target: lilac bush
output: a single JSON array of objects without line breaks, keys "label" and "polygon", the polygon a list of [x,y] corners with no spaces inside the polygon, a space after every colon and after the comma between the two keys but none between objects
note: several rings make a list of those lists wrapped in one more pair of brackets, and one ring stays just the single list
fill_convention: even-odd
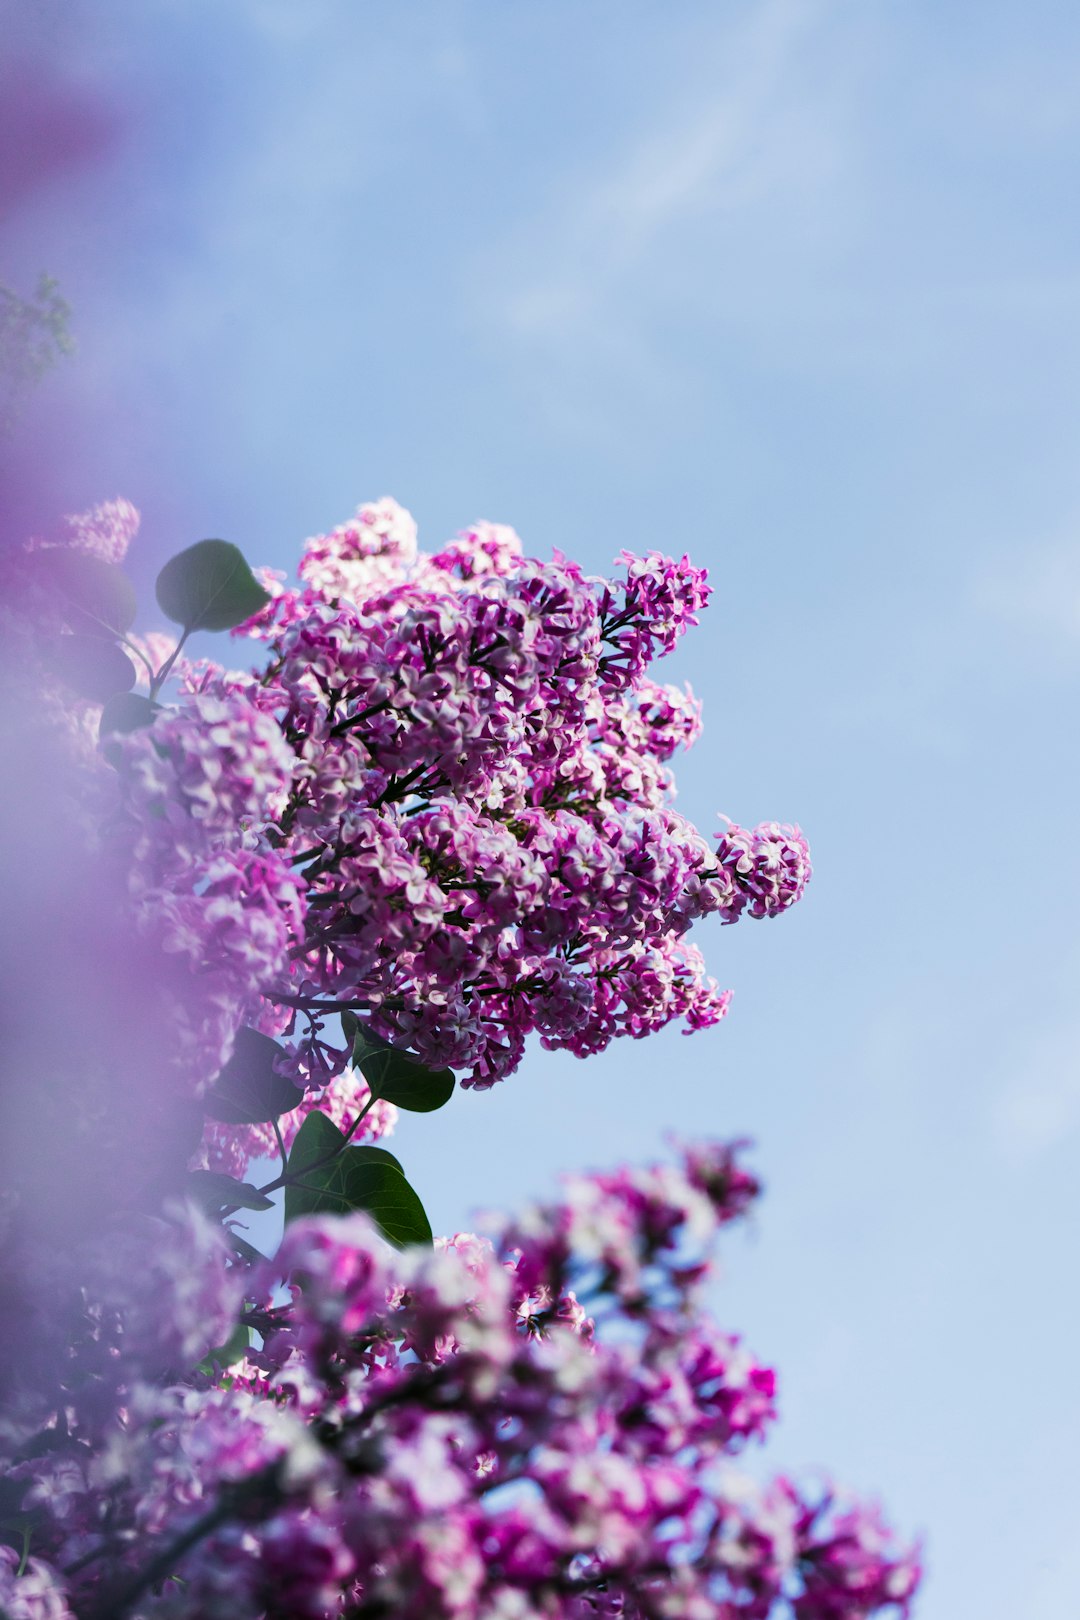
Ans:
[{"label": "lilac bush", "polygon": [[[179,631],[134,633],[135,598],[120,567],[138,515],[112,501],[25,548],[8,567],[3,742],[22,791],[5,812],[5,982],[10,985],[0,1213],[11,1282],[0,1351],[0,1614],[10,1620],[202,1617],[224,1620],[518,1620],[620,1616],[627,1620],[857,1620],[910,1613],[919,1555],[897,1545],[876,1510],[739,1463],[775,1418],[775,1376],[705,1309],[717,1231],[743,1216],[759,1191],[739,1146],[687,1145],[676,1162],[567,1180],[559,1202],[535,1207],[487,1233],[434,1240],[420,1199],[388,1147],[400,1110],[437,1110],[461,1084],[484,1089],[513,1075],[529,1039],[583,1056],[681,1019],[688,1033],[720,1021],[729,1006],[687,935],[698,920],[775,917],[801,897],[811,870],[798,827],[727,825],[711,844],[674,807],[670,759],[701,730],[696,700],[648,674],[708,603],[707,578],[685,558],[621,555],[614,579],[592,579],[564,557],[529,559],[511,528],[482,522],[426,555],[407,512],[385,499],[304,546],[295,586],[250,567],[225,541],[200,541],[161,570],[157,604]],[[228,629],[259,657],[249,672],[189,657],[191,635]],[[269,1259],[243,1237],[242,1216],[282,1195],[286,1229]],[[278,1157],[280,1168],[259,1186],[257,1165]]]}]

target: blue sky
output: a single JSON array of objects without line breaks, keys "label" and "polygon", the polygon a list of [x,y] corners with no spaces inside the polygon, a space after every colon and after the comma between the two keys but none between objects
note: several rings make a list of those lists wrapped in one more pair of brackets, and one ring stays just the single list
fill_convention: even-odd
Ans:
[{"label": "blue sky", "polygon": [[0,278],[27,287],[41,268],[57,275],[74,307],[79,357],[48,381],[28,415],[22,442],[50,447],[50,499],[67,511],[122,492],[143,509],[142,586],[170,552],[208,533],[234,538],[255,561],[291,567],[300,540],[386,492],[413,509],[431,546],[477,516],[513,523],[539,555],[557,546],[599,571],[621,547],[690,551],[717,586],[706,620],[667,667],[705,699],[706,735],[680,767],[681,807],[709,830],[716,817],[798,819],[812,840],[817,876],[803,905],[779,922],[701,934],[714,973],[737,994],[724,1027],[619,1046],[586,1064],[537,1052],[504,1088],[402,1126],[399,1149],[440,1230],[551,1187],[558,1170],[653,1156],[665,1134],[751,1134],[769,1191],[750,1237],[732,1240],[717,1312],[780,1368],[783,1421],[770,1454],[778,1466],[824,1465],[930,1540],[923,1620],[1050,1620],[1080,1605],[1076,1262],[1080,1079],[1076,711],[1080,626],[1080,15],[1069,5],[855,0],[361,4],[359,0],[118,0],[82,9],[46,0],[0,7],[18,49],[116,120],[106,156],[58,176],[8,226]]}]

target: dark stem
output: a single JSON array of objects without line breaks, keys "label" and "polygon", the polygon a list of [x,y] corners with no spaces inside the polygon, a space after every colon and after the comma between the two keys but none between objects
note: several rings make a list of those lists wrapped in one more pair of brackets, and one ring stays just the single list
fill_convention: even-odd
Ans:
[{"label": "dark stem", "polygon": [[[289,1185],[305,1186],[301,1178],[312,1171],[320,1169],[331,1163],[342,1153],[364,1118],[379,1098],[371,1094],[368,1101],[358,1113],[348,1129],[343,1135],[342,1143],[321,1158],[308,1164],[294,1176],[287,1170],[287,1162],[283,1150],[283,1169],[280,1175],[257,1190],[259,1194],[265,1196],[272,1192]],[[315,1191],[319,1189],[309,1187],[308,1190]]]},{"label": "dark stem", "polygon": [[378,713],[387,710],[391,705],[391,699],[386,699],[369,706],[357,714],[337,723],[331,730],[331,736],[338,736],[360,725],[369,718]]},{"label": "dark stem", "polygon": [[150,686],[150,699],[154,699],[168,677],[191,631],[185,627],[176,647],[164,664],[152,678]]},{"label": "dark stem", "polygon": [[267,999],[279,1004],[291,1006],[303,1011],[321,1011],[334,1012],[344,1010],[371,1011],[371,1001],[358,999],[348,1000],[331,1000],[291,995],[271,989],[265,992]]},{"label": "dark stem", "polygon": [[122,635],[118,638],[122,644],[140,660],[146,669],[152,686],[155,674],[153,666],[146,654],[126,636]]}]

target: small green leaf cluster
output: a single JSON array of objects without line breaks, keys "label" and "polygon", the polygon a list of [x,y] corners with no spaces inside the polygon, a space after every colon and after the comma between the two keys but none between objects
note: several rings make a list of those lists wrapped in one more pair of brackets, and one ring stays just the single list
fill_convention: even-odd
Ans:
[{"label": "small green leaf cluster", "polygon": [[285,1222],[310,1214],[344,1214],[360,1210],[368,1214],[385,1237],[398,1248],[411,1243],[432,1243],[432,1230],[419,1198],[406,1179],[399,1161],[385,1149],[368,1145],[349,1146],[346,1137],[325,1114],[313,1110],[300,1129],[289,1157],[285,1196]]},{"label": "small green leaf cluster", "polygon": [[[451,1070],[431,1070],[372,1031],[347,1010],[341,1018],[354,1066],[363,1074],[370,1094],[368,1103],[345,1133],[324,1113],[315,1108],[304,1121],[276,1179],[261,1189],[218,1172],[200,1171],[190,1175],[188,1191],[212,1217],[222,1219],[238,1209],[264,1210],[272,1205],[268,1193],[284,1187],[286,1223],[306,1214],[366,1212],[389,1242],[397,1246],[432,1242],[432,1229],[419,1198],[407,1180],[400,1161],[384,1148],[350,1141],[367,1111],[380,1099],[412,1112],[431,1112],[443,1106],[454,1092],[455,1078]],[[232,1055],[203,1098],[204,1111],[214,1120],[231,1125],[270,1123],[300,1106],[304,1095],[277,1067],[283,1049],[273,1039],[250,1027],[239,1030]]]},{"label": "small green leaf cluster", "polygon": [[[365,1211],[394,1246],[432,1242],[431,1227],[420,1200],[406,1179],[400,1162],[384,1148],[368,1145],[353,1145],[325,1114],[315,1111],[305,1120],[289,1154],[286,1172],[285,1222],[307,1214]],[[350,1045],[353,1066],[363,1074],[370,1093],[369,1107],[380,1099],[411,1112],[432,1112],[448,1103],[456,1084],[451,1070],[431,1070],[366,1027],[351,1011],[341,1013],[343,1030]]]},{"label": "small green leaf cluster", "polygon": [[428,1070],[417,1060],[366,1028],[350,1011],[342,1012],[343,1031],[351,1044],[353,1066],[362,1073],[373,1097],[411,1112],[432,1112],[444,1106],[454,1091],[455,1079],[450,1069]]},{"label": "small green leaf cluster", "polygon": [[99,735],[130,732],[151,723],[158,708],[157,696],[187,638],[198,630],[221,631],[233,628],[265,607],[270,599],[236,546],[221,539],[207,539],[188,547],[165,564],[155,581],[158,606],[182,631],[177,649],[158,671],[148,667],[149,697],[133,692],[137,671],[124,647],[146,660],[128,638],[137,610],[136,592],[120,566],[78,550],[54,545],[35,554],[35,570],[56,601],[69,631],[51,638],[42,649],[49,666],[78,696],[103,705]]}]

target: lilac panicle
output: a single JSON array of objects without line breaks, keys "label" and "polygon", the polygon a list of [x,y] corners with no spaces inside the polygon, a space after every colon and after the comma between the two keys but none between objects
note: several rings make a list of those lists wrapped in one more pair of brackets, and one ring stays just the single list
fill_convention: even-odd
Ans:
[{"label": "lilac panicle", "polygon": [[[509,527],[478,522],[432,556],[419,552],[412,516],[387,497],[304,545],[297,588],[272,579],[270,605],[240,630],[266,644],[266,667],[246,677],[206,663],[181,665],[182,700],[124,743],[122,827],[142,915],[166,925],[167,948],[199,966],[249,1023],[345,1002],[368,1013],[376,1030],[431,1063],[464,1069],[464,1084],[487,1087],[518,1067],[529,1037],[586,1056],[621,1034],[639,1038],[678,1018],[690,1032],[718,1023],[729,1006],[686,933],[701,918],[775,915],[802,894],[811,866],[797,828],[729,829],[716,853],[675,808],[671,756],[700,733],[700,708],[690,692],[660,685],[646,672],[696,621],[710,594],[703,569],[657,553],[619,558],[626,577],[595,581],[566,559],[533,560]],[[191,1032],[213,1072],[234,1031],[222,1012]]]},{"label": "lilac panicle", "polygon": [[[901,1549],[874,1510],[803,1492],[787,1478],[758,1486],[739,1468],[740,1453],[761,1442],[775,1418],[775,1376],[733,1335],[721,1331],[704,1310],[716,1230],[744,1213],[757,1188],[737,1146],[696,1144],[679,1163],[570,1179],[560,1200],[531,1208],[483,1238],[463,1233],[430,1249],[390,1250],[364,1215],[308,1218],[289,1226],[279,1255],[245,1280],[264,1342],[222,1375],[181,1363],[167,1385],[145,1380],[165,1350],[152,1316],[194,1321],[190,1240],[180,1223],[170,1259],[150,1274],[121,1260],[93,1286],[109,1306],[100,1323],[114,1370],[107,1394],[78,1375],[100,1355],[87,1344],[76,1352],[64,1444],[39,1448],[15,1466],[39,1525],[29,1593],[55,1606],[25,1613],[98,1617],[126,1591],[137,1592],[141,1620],[276,1620],[390,1613],[408,1620],[484,1620],[505,1614],[575,1620],[599,1612],[638,1617],[743,1614],[766,1620],[903,1620],[918,1582],[918,1554]],[[7,1602],[20,1595],[10,1562],[0,1562],[0,1593]],[[202,1286],[211,1314],[226,1303],[219,1284]]]}]

